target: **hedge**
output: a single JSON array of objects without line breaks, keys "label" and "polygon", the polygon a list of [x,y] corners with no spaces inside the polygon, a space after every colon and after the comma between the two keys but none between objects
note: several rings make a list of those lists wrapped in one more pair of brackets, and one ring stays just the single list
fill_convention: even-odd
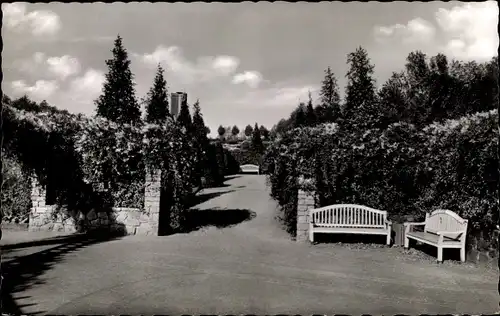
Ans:
[{"label": "hedge", "polygon": [[420,130],[408,123],[396,123],[383,130],[375,129],[348,134],[342,128],[335,125],[321,125],[314,128],[304,128],[294,129],[275,141],[266,153],[265,158],[272,194],[283,208],[289,230],[294,234],[294,222],[296,215],[296,202],[297,180],[299,176],[314,178],[319,206],[340,203],[358,203],[389,211],[390,217],[395,219],[404,215],[413,215],[417,220],[424,217],[425,213],[440,208],[451,209],[470,221],[470,233],[490,235],[498,218],[497,202],[498,164],[497,150],[498,146],[498,110],[485,113],[478,113],[440,124],[432,124]]}]

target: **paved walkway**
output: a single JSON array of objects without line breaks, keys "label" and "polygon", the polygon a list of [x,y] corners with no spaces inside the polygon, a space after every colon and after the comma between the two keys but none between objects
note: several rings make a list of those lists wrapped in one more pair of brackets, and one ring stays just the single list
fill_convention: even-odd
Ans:
[{"label": "paved walkway", "polygon": [[496,287],[497,273],[469,265],[439,265],[426,261],[413,260],[394,248],[355,250],[333,245],[300,245],[291,240],[275,220],[276,207],[265,188],[265,176],[247,175],[228,180],[228,187],[206,190],[200,196],[213,198],[196,205],[198,226],[205,221],[215,225],[188,233],[165,237],[147,237],[133,236],[95,244],[76,243],[54,247],[47,253],[32,262],[36,269],[43,271],[28,278],[15,288],[21,291],[11,296],[24,313],[77,314],[255,314],[320,314],[390,314],[491,313],[497,310],[498,298]]}]

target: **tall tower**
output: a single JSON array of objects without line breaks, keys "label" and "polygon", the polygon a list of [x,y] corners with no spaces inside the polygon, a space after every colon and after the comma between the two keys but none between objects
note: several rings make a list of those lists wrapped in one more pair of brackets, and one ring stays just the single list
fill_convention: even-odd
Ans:
[{"label": "tall tower", "polygon": [[180,108],[182,104],[183,101],[187,102],[187,93],[183,92],[177,92],[171,94],[171,101],[170,105],[171,107],[170,111],[171,115],[176,119],[179,114]]}]

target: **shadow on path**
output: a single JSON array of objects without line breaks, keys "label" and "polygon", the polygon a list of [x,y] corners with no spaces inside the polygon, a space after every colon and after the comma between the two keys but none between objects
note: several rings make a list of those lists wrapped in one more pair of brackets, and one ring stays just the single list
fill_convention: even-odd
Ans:
[{"label": "shadow on path", "polygon": [[[9,250],[34,246],[41,246],[55,244],[59,245],[49,249],[32,254],[16,258],[10,261],[1,263],[1,273],[3,278],[1,286],[1,309],[3,313],[18,315],[23,314],[22,309],[24,307],[30,306],[35,304],[23,305],[18,305],[15,301],[23,298],[19,297],[14,299],[13,294],[25,291],[35,285],[45,284],[40,278],[45,272],[49,270],[56,264],[63,261],[65,255],[84,248],[93,244],[104,242],[119,238],[121,236],[105,236],[104,234],[95,233],[91,234],[82,234],[51,238],[30,243],[28,242],[10,245],[6,245],[1,247],[2,254]],[[41,314],[47,311],[40,311],[32,314]]]},{"label": "shadow on path", "polygon": [[225,177],[225,181],[231,180],[234,179],[239,178],[242,176],[240,175],[230,175]]},{"label": "shadow on path", "polygon": [[214,226],[220,229],[233,226],[243,222],[251,220],[256,217],[256,213],[246,209],[206,209],[202,210],[198,209],[191,209],[186,212],[182,233],[187,233],[198,230],[204,227],[210,226]]},{"label": "shadow on path", "polygon": [[186,206],[189,208],[196,206],[203,203],[220,196],[227,193],[233,192],[235,190],[231,190],[222,192],[202,193],[199,193],[196,195],[190,198]]}]

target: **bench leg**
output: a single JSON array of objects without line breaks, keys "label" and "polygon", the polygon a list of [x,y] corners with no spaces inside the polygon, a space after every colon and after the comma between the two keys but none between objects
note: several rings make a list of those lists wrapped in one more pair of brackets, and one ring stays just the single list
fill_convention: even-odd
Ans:
[{"label": "bench leg", "polygon": [[407,249],[409,248],[409,238],[407,237],[405,237],[404,244],[404,248]]},{"label": "bench leg", "polygon": [[389,232],[386,238],[386,244],[389,245],[391,244],[391,233]]},{"label": "bench leg", "polygon": [[438,263],[442,263],[443,261],[443,249],[442,247],[438,247],[437,250],[437,259]]},{"label": "bench leg", "polygon": [[466,254],[465,247],[462,247],[460,250],[460,256],[461,262],[465,262],[465,256]]},{"label": "bench leg", "polygon": [[310,227],[309,232],[309,239],[312,244],[314,241],[314,233],[312,229]]}]

